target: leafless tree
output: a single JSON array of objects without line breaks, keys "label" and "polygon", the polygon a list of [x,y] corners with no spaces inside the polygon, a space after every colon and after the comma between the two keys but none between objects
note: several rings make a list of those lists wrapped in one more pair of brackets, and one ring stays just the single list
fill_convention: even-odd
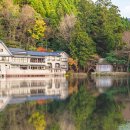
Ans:
[{"label": "leafless tree", "polygon": [[59,23],[59,27],[60,35],[67,41],[71,40],[70,39],[70,36],[76,22],[76,18],[74,14],[69,14],[71,15],[66,14],[61,20],[60,25]]}]

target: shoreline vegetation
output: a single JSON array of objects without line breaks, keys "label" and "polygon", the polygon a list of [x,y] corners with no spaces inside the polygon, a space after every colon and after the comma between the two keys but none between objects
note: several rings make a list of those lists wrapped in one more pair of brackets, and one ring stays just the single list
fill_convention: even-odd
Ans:
[{"label": "shoreline vegetation", "polygon": [[93,72],[92,75],[99,76],[130,76],[130,72]]},{"label": "shoreline vegetation", "polygon": [[76,77],[80,78],[87,77],[89,75],[85,72],[73,72],[69,71],[64,75],[67,77]]},{"label": "shoreline vegetation", "polygon": [[[111,0],[97,0],[96,2],[83,0],[70,0],[62,1],[54,0],[50,2],[49,0],[0,0],[0,39],[5,43],[7,47],[15,48],[19,48],[27,50],[45,52],[64,51],[70,56],[70,60],[69,64],[71,69],[75,71],[79,71],[83,72],[88,72],[90,68],[94,66],[94,62],[97,62],[97,59],[103,57],[103,58],[107,57],[108,62],[117,66],[129,64],[128,59],[128,53],[124,49],[130,50],[129,46],[130,32],[130,21],[126,18],[121,17],[120,12],[117,6],[112,3]],[[120,51],[123,51],[123,53],[115,53]],[[126,67],[122,66],[122,70]]]},{"label": "shoreline vegetation", "polygon": [[64,76],[68,77],[72,77],[81,78],[85,78],[89,76],[87,75],[98,76],[130,76],[130,72],[93,72],[90,74],[88,74],[84,72],[78,72],[80,73],[72,72],[66,72],[68,73]]}]

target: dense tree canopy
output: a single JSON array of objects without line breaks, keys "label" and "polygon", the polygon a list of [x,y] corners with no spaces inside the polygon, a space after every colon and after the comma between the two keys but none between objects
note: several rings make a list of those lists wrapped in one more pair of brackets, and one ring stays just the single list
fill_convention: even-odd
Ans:
[{"label": "dense tree canopy", "polygon": [[36,50],[36,43],[42,43],[42,46],[46,46],[48,48],[52,50],[61,50],[65,51],[75,60],[77,60],[80,66],[84,66],[89,59],[91,55],[96,53],[104,57],[111,51],[117,49],[121,49],[123,45],[122,39],[122,35],[124,31],[129,31],[130,27],[130,23],[127,19],[120,17],[120,12],[117,6],[113,5],[110,0],[97,0],[95,3],[91,0],[0,0],[0,39],[4,41],[8,46],[13,47],[18,47],[32,50]]}]

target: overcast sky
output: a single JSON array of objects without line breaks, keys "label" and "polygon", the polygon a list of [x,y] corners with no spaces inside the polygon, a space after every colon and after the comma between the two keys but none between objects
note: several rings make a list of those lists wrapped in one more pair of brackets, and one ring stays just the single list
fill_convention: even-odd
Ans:
[{"label": "overcast sky", "polygon": [[[118,6],[120,11],[122,12],[120,12],[122,16],[130,18],[130,0],[111,0],[113,4]],[[92,0],[95,1],[97,0]]]}]

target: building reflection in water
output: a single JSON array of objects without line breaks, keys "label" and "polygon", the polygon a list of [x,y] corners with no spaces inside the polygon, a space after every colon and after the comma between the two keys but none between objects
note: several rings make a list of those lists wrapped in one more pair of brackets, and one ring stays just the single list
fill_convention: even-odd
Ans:
[{"label": "building reflection in water", "polygon": [[107,91],[105,90],[111,87],[112,87],[113,83],[113,78],[109,76],[93,76],[90,78],[94,80],[92,81],[96,84],[94,86],[98,89],[99,93],[103,93],[105,91]]},{"label": "building reflection in water", "polygon": [[101,94],[103,92],[108,88],[111,87],[113,83],[112,80],[112,78],[110,77],[97,77],[95,81],[96,81],[96,86]]},{"label": "building reflection in water", "polygon": [[112,78],[110,77],[98,77],[96,80],[96,87],[111,87],[112,85]]},{"label": "building reflection in water", "polygon": [[0,110],[4,109],[7,104],[11,104],[20,103],[27,101],[33,100],[50,99],[66,99],[68,96],[68,82],[65,77],[46,77],[42,78],[38,77],[40,78],[18,78],[0,79]]},{"label": "building reflection in water", "polygon": [[97,87],[100,93],[101,91],[101,93],[108,89],[108,88],[113,87],[123,87],[121,86],[129,87],[130,85],[130,81],[129,83],[130,79],[129,77],[122,77],[108,76],[94,76],[96,77],[92,77],[92,78],[95,83],[96,89]]}]

